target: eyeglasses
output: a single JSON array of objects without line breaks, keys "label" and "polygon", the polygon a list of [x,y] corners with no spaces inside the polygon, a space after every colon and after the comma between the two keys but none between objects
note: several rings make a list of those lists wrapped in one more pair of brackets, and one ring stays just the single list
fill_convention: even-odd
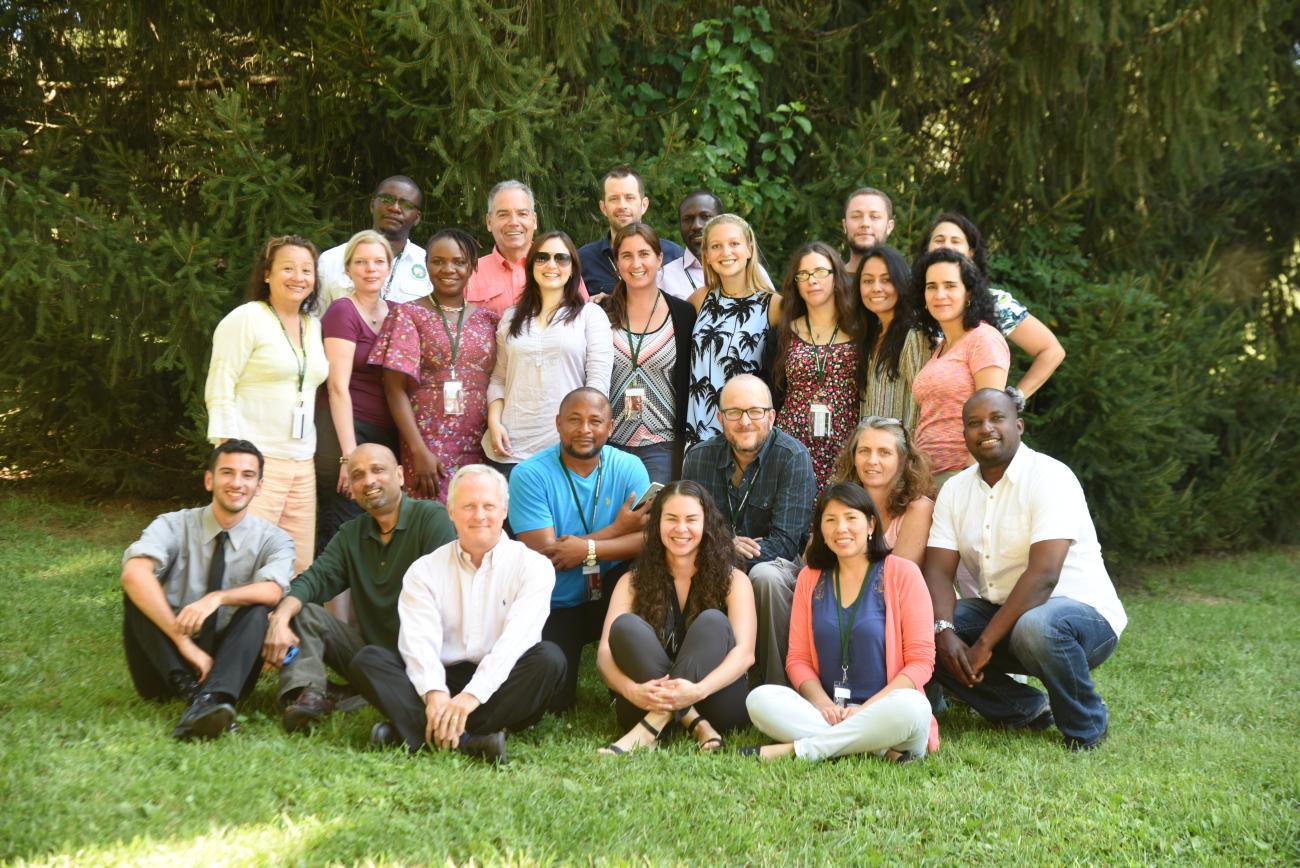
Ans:
[{"label": "eyeglasses", "polygon": [[724,418],[730,421],[737,421],[741,419],[742,415],[748,416],[750,420],[757,421],[761,419],[774,408],[768,407],[751,407],[749,408],[731,408],[721,409],[720,411]]},{"label": "eyeglasses", "polygon": [[814,277],[820,280],[824,279],[832,274],[831,269],[819,267],[810,271],[803,270],[797,271],[794,275],[794,280],[798,283],[805,283]]},{"label": "eyeglasses", "polygon": [[542,264],[550,262],[553,258],[558,265],[568,265],[572,263],[572,258],[571,254],[567,252],[552,253],[540,251],[534,255],[534,264]]},{"label": "eyeglasses", "polygon": [[405,211],[419,210],[419,206],[411,200],[401,197],[394,196],[386,193],[377,194],[374,198],[385,206],[399,205]]}]

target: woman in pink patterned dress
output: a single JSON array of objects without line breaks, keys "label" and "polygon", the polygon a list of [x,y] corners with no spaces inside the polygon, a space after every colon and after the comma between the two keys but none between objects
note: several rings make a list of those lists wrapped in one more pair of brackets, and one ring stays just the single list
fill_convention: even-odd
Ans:
[{"label": "woman in pink patterned dress", "polygon": [[386,397],[401,437],[401,457],[407,493],[414,497],[446,501],[446,481],[461,466],[485,461],[480,441],[486,428],[488,379],[497,359],[495,333],[500,318],[490,310],[466,303],[463,292],[477,265],[476,241],[467,233],[455,228],[441,230],[430,239],[425,258],[433,287],[432,295],[392,308],[370,358],[370,364],[383,366]]},{"label": "woman in pink patterned dress", "polygon": [[819,491],[826,485],[841,447],[858,422],[860,384],[858,380],[861,326],[846,270],[838,254],[825,243],[813,241],[794,253],[783,282],[782,297],[788,300],[782,312],[773,377],[774,384],[785,396],[775,424],[807,447],[810,453]]}]

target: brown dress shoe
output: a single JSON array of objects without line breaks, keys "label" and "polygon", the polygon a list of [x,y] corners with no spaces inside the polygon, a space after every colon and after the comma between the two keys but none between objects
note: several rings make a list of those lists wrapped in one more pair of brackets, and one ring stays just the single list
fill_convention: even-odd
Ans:
[{"label": "brown dress shoe", "polygon": [[323,692],[306,687],[298,696],[283,712],[283,725],[286,731],[290,733],[309,730],[331,713],[334,709],[334,702]]}]

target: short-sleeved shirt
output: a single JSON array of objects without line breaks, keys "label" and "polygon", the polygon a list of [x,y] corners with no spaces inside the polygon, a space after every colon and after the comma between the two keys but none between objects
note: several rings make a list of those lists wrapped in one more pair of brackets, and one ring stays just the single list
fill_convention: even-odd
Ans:
[{"label": "short-sleeved shirt", "polygon": [[[558,444],[534,455],[514,468],[509,479],[510,498],[509,513],[511,529],[517,534],[552,527],[556,537],[567,535],[583,535],[611,525],[624,502],[633,493],[638,499],[650,485],[647,471],[639,458],[609,445],[603,446],[600,457],[602,472],[593,471],[586,478],[568,469],[567,475],[578,495],[576,504],[560,462],[560,448]],[[587,601],[587,585],[580,566],[557,573],[551,608],[571,608]],[[613,562],[601,561],[602,572],[613,566]],[[598,500],[596,491],[598,482],[600,487]]]},{"label": "short-sleeved shirt", "polygon": [[391,427],[393,422],[385,397],[382,381],[382,368],[370,365],[368,361],[378,335],[372,330],[350,297],[342,297],[332,304],[320,321],[324,340],[332,338],[348,341],[355,344],[349,388],[354,418],[385,427]]},{"label": "short-sleeved shirt", "polygon": [[992,488],[984,481],[977,464],[949,479],[936,499],[928,546],[958,552],[962,562],[979,581],[979,597],[1000,605],[1005,602],[1028,565],[1030,545],[1046,540],[1067,539],[1071,542],[1052,596],[1069,598],[1098,610],[1119,637],[1128,620],[1108,575],[1082,487],[1071,470],[1060,461],[1029,448],[1022,442],[1001,479]]},{"label": "short-sleeved shirt", "polygon": [[1027,307],[1016,299],[1006,290],[995,287],[990,287],[990,292],[994,299],[996,327],[1007,338],[1029,315]]},{"label": "short-sleeved shirt", "polygon": [[[217,535],[222,530],[210,505],[163,514],[154,519],[138,539],[123,554],[123,565],[132,558],[146,557],[151,559],[169,605],[175,613],[207,594],[208,577]],[[274,581],[284,592],[289,589],[293,571],[295,552],[293,540],[285,531],[265,520],[245,512],[239,522],[227,531],[222,590],[264,581]],[[221,606],[216,627],[223,630],[237,607]]]},{"label": "short-sleeved shirt", "polygon": [[[610,237],[606,234],[599,239],[584,245],[579,249],[583,279],[590,293],[596,294],[612,292],[619,279],[612,249]],[[664,266],[683,257],[683,247],[662,237],[660,241]]]},{"label": "short-sleeved shirt", "polygon": [[384,543],[376,521],[367,513],[345,522],[310,567],[293,581],[288,594],[306,603],[323,604],[345,590],[351,590],[351,602],[364,642],[396,650],[399,627],[397,604],[406,570],[419,558],[456,539],[456,532],[442,503],[403,496],[396,525],[388,542]]},{"label": "short-sleeved shirt", "polygon": [[[487,255],[479,258],[477,266],[466,287],[465,299],[476,306],[488,309],[500,316],[517,303],[523,291],[526,281],[524,258],[512,262],[508,260],[495,248]],[[579,290],[583,301],[588,300],[585,282],[580,284]]]},{"label": "short-sleeved shirt", "polygon": [[[381,291],[382,298],[393,303],[403,303],[415,300],[432,292],[432,286],[426,267],[426,254],[424,249],[408,240],[402,251],[395,257],[390,275]],[[346,243],[323,251],[318,260],[317,269],[321,287],[321,296],[318,309],[326,309],[336,300],[353,290],[353,282],[346,272],[343,259]]]},{"label": "short-sleeved shirt", "polygon": [[934,473],[958,469],[973,463],[965,444],[962,423],[962,406],[975,392],[974,373],[990,367],[1009,369],[1010,353],[1005,339],[994,327],[982,322],[976,328],[967,332],[941,357],[942,342],[934,351],[930,359],[913,380],[912,391],[920,412],[915,439],[917,448],[927,455]]}]

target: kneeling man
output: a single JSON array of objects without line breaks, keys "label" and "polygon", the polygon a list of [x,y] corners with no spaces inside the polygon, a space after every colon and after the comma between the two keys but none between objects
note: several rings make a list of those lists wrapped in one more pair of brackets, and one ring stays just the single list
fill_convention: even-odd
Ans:
[{"label": "kneeling man", "polygon": [[[1105,568],[1084,493],[1076,477],[1064,464],[1021,443],[1023,427],[1014,399],[1001,390],[981,389],[965,403],[963,414],[965,444],[977,462],[946,482],[936,502],[924,570],[934,606],[937,656],[936,677],[943,687],[988,719],[1006,727],[1042,730],[1056,722],[1071,750],[1096,748],[1108,734],[1108,712],[1089,675],[1111,655],[1128,620]],[[952,584],[959,560],[979,579],[979,597],[956,600]],[[1028,673],[1043,681],[1048,695],[1012,679],[1008,673]]]},{"label": "kneeling man", "polygon": [[406,573],[398,606],[399,622],[398,653],[375,644],[364,648],[351,660],[351,682],[392,721],[375,725],[371,743],[378,746],[403,743],[414,753],[427,744],[506,762],[504,729],[524,729],[540,720],[565,673],[565,657],[556,645],[540,640],[556,575],[549,561],[502,532],[509,504],[506,478],[486,465],[466,465],[453,476],[448,491],[449,511],[459,539],[416,561]]},{"label": "kneeling man", "polygon": [[123,635],[127,663],[137,692],[145,699],[182,698],[189,703],[172,736],[215,738],[234,726],[236,701],[250,693],[262,668],[261,650],[269,609],[280,601],[294,570],[294,543],[285,531],[246,511],[261,489],[264,460],[257,447],[245,440],[227,440],[213,450],[204,477],[205,488],[212,493],[211,505],[164,514],[156,518],[123,555],[124,620]]}]

